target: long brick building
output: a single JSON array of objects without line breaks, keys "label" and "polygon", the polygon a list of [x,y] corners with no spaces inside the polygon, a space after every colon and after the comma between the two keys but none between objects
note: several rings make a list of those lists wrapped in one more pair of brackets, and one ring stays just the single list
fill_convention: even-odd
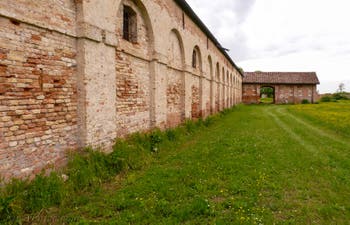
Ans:
[{"label": "long brick building", "polygon": [[74,150],[88,145],[110,149],[116,138],[138,131],[146,131],[156,127],[164,128],[176,126],[186,119],[204,117],[241,102],[241,93],[242,75],[235,64],[214,36],[192,10],[184,0],[0,0],[0,176],[6,179],[13,177],[22,177],[34,174],[47,167],[59,165],[65,161],[67,150]]},{"label": "long brick building", "polygon": [[320,84],[319,80],[315,72],[245,72],[243,82],[243,103],[249,104],[253,104],[260,103],[261,93],[261,89],[265,87],[269,87],[273,89],[273,102],[277,104],[289,104],[291,103],[296,104],[301,103],[304,99],[311,103],[313,103],[318,100],[317,84]]}]

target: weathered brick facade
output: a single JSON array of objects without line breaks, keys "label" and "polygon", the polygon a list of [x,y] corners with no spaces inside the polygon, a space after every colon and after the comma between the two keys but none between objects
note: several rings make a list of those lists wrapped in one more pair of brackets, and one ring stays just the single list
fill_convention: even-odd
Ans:
[{"label": "weathered brick facade", "polygon": [[312,72],[310,73],[290,72],[286,73],[276,72],[246,72],[243,81],[243,103],[248,104],[255,104],[260,103],[261,93],[261,88],[266,87],[271,87],[274,91],[274,103],[279,104],[300,104],[303,100],[307,100],[308,102],[313,103],[318,100],[317,84],[319,83],[316,73]]},{"label": "weathered brick facade", "polygon": [[[37,173],[44,168],[60,165],[65,162],[66,151],[90,145],[108,150],[113,144],[116,138],[138,131],[145,131],[157,127],[164,128],[176,126],[186,119],[204,117],[241,102],[241,90],[242,76],[233,62],[218,45],[217,41],[196,17],[183,0],[37,0],[0,0],[0,176],[4,178],[29,176]],[[136,26],[129,41],[125,34],[125,7],[129,10],[133,20],[130,26]],[[193,55],[195,50],[195,62],[193,66]]]}]

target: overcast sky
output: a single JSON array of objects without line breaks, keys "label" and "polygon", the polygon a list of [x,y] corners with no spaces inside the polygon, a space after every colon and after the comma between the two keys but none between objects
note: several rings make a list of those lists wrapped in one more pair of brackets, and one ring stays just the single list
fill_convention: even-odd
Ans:
[{"label": "overcast sky", "polygon": [[318,88],[320,93],[335,92],[341,82],[345,83],[345,89],[350,92],[350,0],[186,0],[197,14],[212,32],[224,47],[230,49],[229,53],[236,63],[246,71],[313,71],[317,72],[321,84]]}]

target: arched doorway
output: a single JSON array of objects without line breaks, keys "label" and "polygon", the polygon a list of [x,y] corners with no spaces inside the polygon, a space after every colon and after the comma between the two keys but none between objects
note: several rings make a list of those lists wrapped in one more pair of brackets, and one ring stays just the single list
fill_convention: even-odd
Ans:
[{"label": "arched doorway", "polygon": [[133,0],[121,0],[116,15],[116,35],[118,39],[118,47],[115,54],[116,88],[116,110],[117,136],[123,136],[138,131],[144,131],[148,130],[154,125],[152,121],[156,120],[153,112],[154,104],[154,89],[149,85],[153,83],[154,75],[151,63],[151,56],[154,51],[154,36],[150,18],[147,10],[141,1]]},{"label": "arched doorway", "polygon": [[203,72],[202,65],[202,60],[201,51],[198,45],[197,45],[193,48],[192,59],[192,72],[197,75],[197,77],[193,76],[192,78],[191,91],[191,118],[196,119],[200,118],[202,114],[203,104],[202,94],[203,90],[202,89],[203,81],[202,70]]},{"label": "arched doorway", "polygon": [[216,72],[215,79],[216,83],[215,100],[215,112],[219,112],[220,110],[220,85],[221,87],[220,82],[220,67],[219,62],[217,62],[216,67]]},{"label": "arched doorway", "polygon": [[275,88],[271,86],[261,86],[260,89],[260,98],[259,102],[263,104],[274,104],[275,102]]},{"label": "arched doorway", "polygon": [[209,54],[208,59],[208,63],[207,74],[209,71],[209,77],[206,78],[209,78],[210,85],[209,102],[209,107],[207,103],[206,105],[207,115],[215,113],[214,112],[214,84],[213,69],[213,65],[211,56]]},{"label": "arched doorway", "polygon": [[185,117],[185,86],[184,88],[185,81],[184,72],[183,74],[185,58],[184,57],[184,50],[183,45],[182,38],[178,30],[174,29],[169,33],[168,44],[169,42],[167,55],[168,59],[168,68],[166,76],[166,93],[167,109],[166,116],[167,120],[166,125],[168,127],[174,127],[184,121]]}]

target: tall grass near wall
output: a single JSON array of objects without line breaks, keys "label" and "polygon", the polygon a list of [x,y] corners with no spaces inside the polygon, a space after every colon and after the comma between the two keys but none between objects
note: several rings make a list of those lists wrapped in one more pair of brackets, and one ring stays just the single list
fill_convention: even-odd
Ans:
[{"label": "tall grass near wall", "polygon": [[[30,218],[31,216],[51,207],[62,207],[82,204],[85,198],[80,197],[82,193],[91,193],[98,192],[103,184],[114,179],[119,175],[134,170],[141,170],[147,168],[157,158],[157,154],[161,151],[168,151],[175,148],[184,141],[189,139],[199,129],[203,129],[212,125],[216,120],[232,111],[232,109],[227,109],[219,114],[209,117],[204,120],[200,119],[196,121],[189,120],[179,127],[163,131],[159,130],[154,130],[148,133],[137,133],[124,140],[118,140],[115,145],[112,153],[108,154],[88,148],[81,152],[71,154],[67,167],[58,172],[53,172],[46,176],[44,171],[31,181],[14,179],[9,183],[0,187],[0,224],[21,224],[24,217]],[[29,218],[26,222],[30,222]]]}]

